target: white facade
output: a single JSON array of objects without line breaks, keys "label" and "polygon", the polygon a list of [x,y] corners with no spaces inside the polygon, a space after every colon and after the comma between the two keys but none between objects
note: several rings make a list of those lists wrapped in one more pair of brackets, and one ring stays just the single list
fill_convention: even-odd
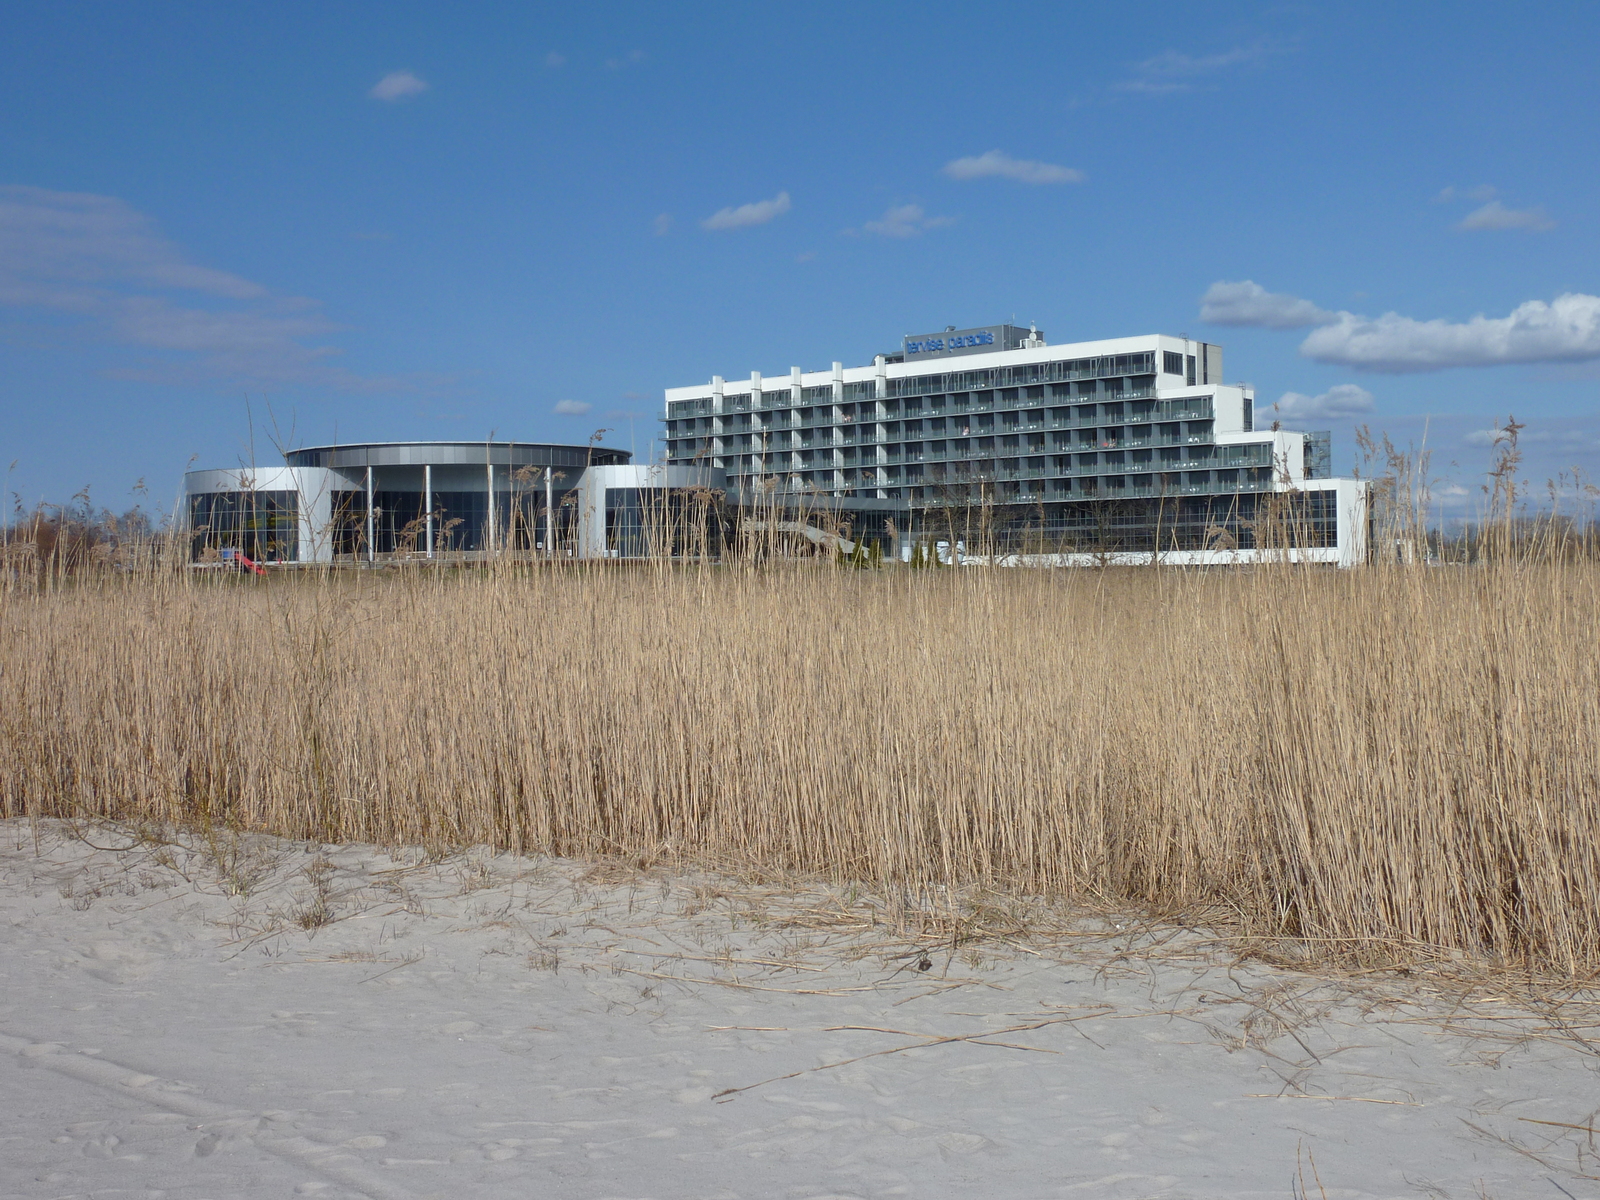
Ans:
[{"label": "white facade", "polygon": [[[705,385],[666,389],[666,461],[676,465],[699,464],[724,470],[736,494],[796,492],[914,514],[922,509],[979,503],[996,510],[1050,509],[1044,521],[1063,542],[1083,533],[1083,512],[1111,501],[1175,504],[1189,517],[1191,543],[1211,515],[1233,504],[1235,532],[1244,531],[1262,493],[1302,492],[1314,526],[1316,560],[1350,562],[1355,551],[1334,547],[1328,492],[1338,495],[1338,547],[1365,542],[1349,521],[1364,525],[1365,485],[1335,486],[1329,475],[1328,434],[1256,428],[1252,387],[1223,381],[1221,346],[1158,334],[1050,346],[1036,330],[996,327],[908,337],[900,354],[878,356],[870,365],[732,378],[715,376]],[[1213,550],[1195,543],[1164,550],[1210,562]]]},{"label": "white facade", "polygon": [[703,489],[723,490],[727,486],[725,472],[701,466],[669,466],[661,464],[629,464],[592,467],[585,472],[579,483],[576,494],[579,535],[577,542],[579,557],[600,558],[617,556],[618,552],[608,538],[608,517],[622,507],[617,494],[679,492]]}]

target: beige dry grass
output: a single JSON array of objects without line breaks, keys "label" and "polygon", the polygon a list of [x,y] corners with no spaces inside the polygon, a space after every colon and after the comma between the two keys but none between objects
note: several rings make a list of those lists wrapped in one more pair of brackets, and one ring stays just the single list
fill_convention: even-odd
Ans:
[{"label": "beige dry grass", "polygon": [[1249,938],[1295,939],[1308,953],[1375,962],[1459,955],[1584,978],[1600,967],[1600,567],[1549,559],[1440,569],[1181,571],[839,570],[827,565],[398,571],[222,581],[155,572],[0,592],[0,807],[7,815],[70,815],[269,831],[290,836],[440,846],[471,844],[710,866],[749,874],[812,873],[890,888],[982,887],[1003,894],[1090,898],[1227,921]]}]

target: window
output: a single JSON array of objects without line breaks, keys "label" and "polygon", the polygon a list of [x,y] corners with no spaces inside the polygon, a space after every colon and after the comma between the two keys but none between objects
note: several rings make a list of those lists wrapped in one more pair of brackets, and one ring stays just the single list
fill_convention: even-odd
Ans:
[{"label": "window", "polygon": [[1180,353],[1168,351],[1163,354],[1163,370],[1165,374],[1182,376],[1184,372],[1184,356]]},{"label": "window", "polygon": [[1192,355],[1186,356],[1186,381],[1188,386],[1194,386],[1196,382],[1196,358]]},{"label": "window", "polygon": [[[258,561],[295,561],[299,527],[298,495],[291,491],[230,491],[195,494],[189,498],[189,515],[193,552],[196,558],[207,548],[235,549]],[[364,492],[337,493],[352,510],[359,508],[351,520],[364,523],[366,499]]]},{"label": "window", "polygon": [[1246,396],[1243,400],[1243,432],[1253,432],[1253,397]]}]

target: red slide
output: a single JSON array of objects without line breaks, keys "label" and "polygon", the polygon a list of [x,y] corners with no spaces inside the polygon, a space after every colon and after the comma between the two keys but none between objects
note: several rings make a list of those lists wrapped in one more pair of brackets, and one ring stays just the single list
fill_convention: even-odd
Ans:
[{"label": "red slide", "polygon": [[235,560],[241,564],[244,568],[249,570],[259,576],[265,576],[266,572],[263,566],[242,553],[235,552]]}]

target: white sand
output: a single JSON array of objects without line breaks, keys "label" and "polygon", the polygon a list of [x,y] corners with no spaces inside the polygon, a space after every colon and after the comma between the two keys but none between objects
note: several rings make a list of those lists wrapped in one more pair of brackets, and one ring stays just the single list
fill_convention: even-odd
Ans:
[{"label": "white sand", "polygon": [[[4,822],[0,837],[0,1197],[672,1197],[1283,1197],[1297,1195],[1348,1197],[1600,1197],[1589,1133],[1536,1122],[1596,1125],[1600,1059],[1577,1038],[1477,997],[1450,1020],[1486,1035],[1447,1032],[1445,999],[1394,984],[1338,984],[1113,937],[934,954],[924,972],[887,927],[801,929],[779,919],[821,899],[742,890],[732,899],[707,896],[707,881],[525,858],[463,856],[428,865],[419,856],[251,839],[228,881],[218,862],[196,848],[137,846],[104,827],[79,840],[64,826]],[[292,921],[315,906],[317,860],[335,864],[322,886],[331,922],[307,933]],[[945,1042],[819,1071],[820,1065],[929,1040],[1011,1029],[982,1041]],[[717,1092],[804,1071],[717,1099]]]}]

